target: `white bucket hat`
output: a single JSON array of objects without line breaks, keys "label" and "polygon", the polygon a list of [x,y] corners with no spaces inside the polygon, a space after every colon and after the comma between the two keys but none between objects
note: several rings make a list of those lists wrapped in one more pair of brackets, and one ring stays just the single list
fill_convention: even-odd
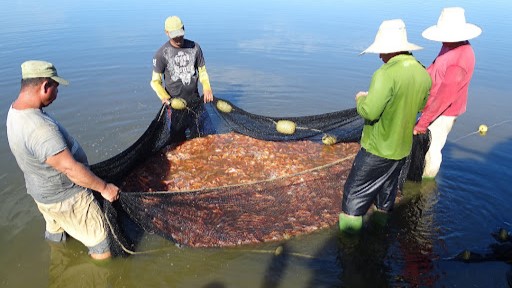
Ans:
[{"label": "white bucket hat", "polygon": [[369,53],[375,53],[379,54],[381,53],[385,54],[390,53],[405,51],[410,51],[422,49],[423,48],[419,46],[408,42],[405,24],[402,19],[395,19],[391,20],[386,20],[382,22],[376,35],[375,40],[368,48],[360,54]]},{"label": "white bucket hat", "polygon": [[457,42],[472,39],[480,35],[482,31],[481,28],[473,24],[467,23],[465,17],[463,8],[459,7],[450,7],[443,9],[436,25],[430,27],[423,31],[422,36],[427,39],[440,42]]}]

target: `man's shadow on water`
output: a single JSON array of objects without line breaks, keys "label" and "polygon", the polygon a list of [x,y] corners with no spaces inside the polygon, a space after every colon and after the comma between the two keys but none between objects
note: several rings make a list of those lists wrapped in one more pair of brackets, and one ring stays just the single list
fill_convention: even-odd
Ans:
[{"label": "man's shadow on water", "polygon": [[386,276],[387,268],[384,262],[387,249],[385,233],[373,231],[352,237],[342,237],[337,230],[331,229],[328,236],[314,255],[309,256],[296,253],[285,243],[278,247],[279,253],[275,253],[265,272],[261,288],[274,288],[281,287],[281,282],[289,266],[293,264],[307,267],[314,274],[302,287],[388,287]]},{"label": "man's shadow on water", "polygon": [[262,287],[267,288],[279,287],[283,276],[291,263],[307,267],[312,272],[312,276],[303,287],[389,287],[433,285],[438,278],[433,263],[437,258],[432,249],[435,235],[428,232],[435,230],[430,217],[438,197],[437,185],[435,181],[429,181],[419,184],[406,182],[404,196],[400,205],[396,206],[385,226],[375,223],[370,216],[364,229],[358,235],[348,235],[340,233],[336,225],[328,231],[328,235],[315,254],[310,257],[296,257],[297,253],[291,250],[285,242],[282,246],[281,254],[275,255],[266,270]]},{"label": "man's shadow on water", "polygon": [[[478,181],[478,187],[483,186],[487,193],[505,187],[509,187],[512,176],[512,169],[509,168],[512,161],[512,137],[495,145],[485,154],[468,146],[461,145],[456,142],[448,143],[442,153],[448,158],[454,157],[455,153],[466,153],[475,157],[467,159],[458,159],[443,162],[444,167],[441,169],[448,169],[462,173],[468,173],[475,176],[467,180]],[[452,260],[473,263],[489,261],[502,261],[512,265],[512,235],[510,233],[512,227],[498,227],[493,231],[489,231],[490,236],[495,239],[495,242],[476,251],[464,250],[452,258]],[[495,213],[505,215],[509,215],[509,209],[510,205],[497,205]],[[509,193],[502,192],[499,196],[504,197],[510,197],[507,199],[498,199],[497,201],[501,203],[512,203],[512,198]],[[509,287],[512,287],[512,266],[505,276]]]}]

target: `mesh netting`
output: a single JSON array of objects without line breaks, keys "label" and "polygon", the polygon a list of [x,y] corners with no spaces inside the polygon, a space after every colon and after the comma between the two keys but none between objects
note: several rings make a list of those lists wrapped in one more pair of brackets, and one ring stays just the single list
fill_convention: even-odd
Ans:
[{"label": "mesh netting", "polygon": [[[300,167],[287,174],[275,174],[265,179],[227,183],[223,180],[219,183],[187,189],[177,189],[161,184],[180,181],[169,179],[173,174],[173,166],[186,164],[171,164],[164,159],[186,157],[166,155],[183,143],[174,140],[171,134],[171,111],[166,105],[162,107],[143,135],[131,146],[117,156],[91,166],[91,170],[100,177],[121,187],[134,178],[153,187],[149,189],[138,187],[128,192],[123,189],[119,200],[112,204],[104,201],[103,207],[109,224],[114,255],[135,250],[137,240],[136,230],[142,228],[145,232],[154,233],[180,244],[195,247],[219,247],[280,240],[306,233],[335,224],[340,211],[344,183],[351,167],[353,159],[359,148],[358,142],[363,124],[355,109],[310,116],[277,118],[252,114],[223,99],[215,98],[209,110],[215,111],[222,125],[229,128],[227,133],[235,133],[266,142],[293,143],[300,141],[308,144],[289,158],[304,159],[297,156],[320,157],[325,151],[321,147],[339,147],[334,158],[327,158],[321,163],[314,162],[314,167],[307,167],[295,162],[282,163],[287,166]],[[238,179],[245,168],[230,168],[220,172],[231,173],[231,179]],[[195,174],[204,175],[211,172],[196,169],[199,164],[190,159]],[[275,164],[277,158],[264,151],[268,157],[263,164]],[[243,160],[246,167],[256,167],[255,163],[264,160]],[[158,178],[159,183],[148,181],[143,177],[144,171],[152,178]],[[229,164],[224,158],[211,161]],[[231,147],[230,152],[224,153],[237,158]],[[283,151],[283,148],[271,147],[266,149]],[[301,162],[313,162],[310,157]],[[237,142],[233,145],[243,145],[248,143]],[[264,149],[255,146],[252,151]],[[172,123],[172,125],[182,125],[185,123]],[[172,113],[181,113],[173,108]],[[147,170],[152,165],[157,169]],[[226,138],[236,138],[228,134]],[[282,168],[274,168],[281,172]],[[204,147],[199,150],[209,150]]]},{"label": "mesh netting", "polygon": [[195,247],[229,246],[286,239],[292,236],[309,232],[332,225],[337,221],[337,216],[340,211],[343,186],[352,162],[352,156],[331,165],[282,178],[246,184],[183,192],[165,192],[125,193],[120,197],[123,207],[132,218],[147,231],[158,234],[178,243]]},{"label": "mesh netting", "polygon": [[[169,143],[170,125],[170,118],[165,107],[162,107],[156,116],[141,137],[133,144],[124,151],[109,159],[96,164],[91,165],[91,170],[99,177],[110,183],[119,184],[125,176],[133,169],[144,163],[145,159],[156,152]],[[110,203],[95,193],[96,198],[100,201],[109,226],[109,235],[112,253],[117,256],[122,256],[135,249],[138,236],[134,235],[139,231],[138,227],[134,225],[129,216],[122,207],[120,201]]]},{"label": "mesh netting", "polygon": [[135,167],[143,163],[145,159],[156,152],[169,143],[170,139],[170,119],[166,106],[163,106],[158,113],[142,136],[133,144],[124,151],[109,159],[91,166],[91,170],[99,177],[108,182],[114,183],[118,183]]},{"label": "mesh netting", "polygon": [[[329,113],[309,116],[295,117],[272,117],[253,114],[243,110],[229,102],[222,99],[216,99],[213,103],[220,117],[227,123],[231,130],[254,138],[272,141],[281,141],[304,140],[320,141],[325,135],[334,136],[337,142],[355,142],[359,141],[361,135],[363,120],[357,113],[356,108]],[[286,134],[279,132],[276,128],[279,122],[284,120],[292,122],[296,124],[296,128],[293,134]],[[224,107],[223,102],[227,103],[232,109],[227,112],[220,110]]]},{"label": "mesh netting", "polygon": [[411,152],[410,156],[410,166],[408,169],[407,180],[409,180],[417,182],[421,182],[423,173],[425,166],[425,156],[430,146],[431,141],[431,137],[430,130],[427,129],[427,133],[423,134],[413,135],[413,143]]}]

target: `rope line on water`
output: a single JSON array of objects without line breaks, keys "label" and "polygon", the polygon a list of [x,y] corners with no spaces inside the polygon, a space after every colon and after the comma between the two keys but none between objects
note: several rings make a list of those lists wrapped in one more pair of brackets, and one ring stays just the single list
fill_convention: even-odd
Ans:
[{"label": "rope line on water", "polygon": [[234,250],[232,251],[237,251],[249,253],[260,254],[273,254],[274,256],[278,256],[282,254],[288,255],[300,258],[311,259],[315,259],[315,257],[307,254],[292,252],[281,252],[277,250],[281,247],[282,246],[280,246],[276,248],[276,250],[259,250],[255,249],[247,250]]},{"label": "rope line on water", "polygon": [[[479,128],[479,130],[472,132],[466,135],[460,137],[454,140],[453,142],[458,142],[458,141],[468,137],[475,134],[480,134],[485,135],[485,133],[482,134],[482,133]],[[512,122],[512,119],[508,120],[507,120],[490,125],[492,126],[485,127],[488,129],[498,126],[500,126],[506,123],[511,122]]]}]

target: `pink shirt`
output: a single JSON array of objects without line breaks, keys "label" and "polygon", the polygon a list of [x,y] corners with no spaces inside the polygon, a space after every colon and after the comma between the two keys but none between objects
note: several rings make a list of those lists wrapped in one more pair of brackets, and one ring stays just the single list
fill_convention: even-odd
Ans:
[{"label": "pink shirt", "polygon": [[449,47],[454,43],[444,43],[439,54],[427,70],[432,80],[432,86],[427,103],[418,122],[414,129],[419,132],[426,132],[427,127],[438,117],[442,115],[447,116],[458,116],[462,114],[466,111],[468,88],[474,70],[475,60],[474,51],[468,41],[463,41],[459,46],[453,47]]}]

